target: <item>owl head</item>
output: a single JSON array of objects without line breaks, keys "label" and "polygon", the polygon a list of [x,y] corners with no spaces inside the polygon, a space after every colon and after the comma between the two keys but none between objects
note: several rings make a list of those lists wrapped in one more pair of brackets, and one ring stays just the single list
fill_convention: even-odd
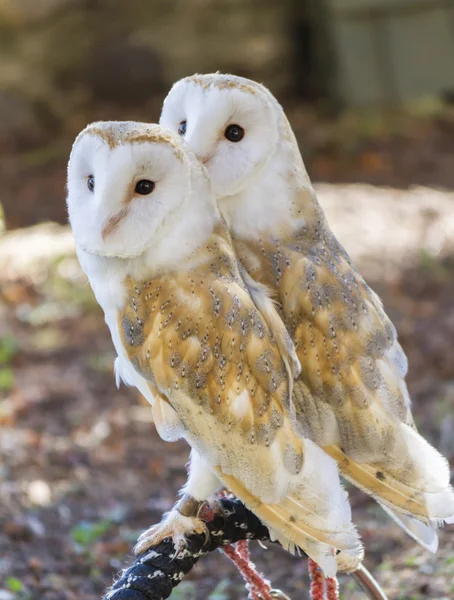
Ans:
[{"label": "owl head", "polygon": [[277,101],[264,86],[243,78],[229,75],[210,74],[190,76],[175,83],[164,102],[160,123],[180,135],[203,163],[207,169],[215,196],[222,197],[237,194],[247,187],[258,177],[276,151],[280,133],[280,115]]},{"label": "owl head", "polygon": [[69,160],[67,183],[67,203],[70,221],[78,246],[89,253],[104,256],[128,258],[140,255],[162,234],[163,223],[182,206],[191,191],[191,162],[187,152],[183,151],[180,137],[160,126],[133,122],[97,122],[86,127],[76,138]]}]

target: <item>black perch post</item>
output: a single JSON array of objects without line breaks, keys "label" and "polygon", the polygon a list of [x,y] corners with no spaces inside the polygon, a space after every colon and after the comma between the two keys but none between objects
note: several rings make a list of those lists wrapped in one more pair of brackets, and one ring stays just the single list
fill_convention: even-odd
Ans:
[{"label": "black perch post", "polygon": [[[103,600],[165,600],[171,595],[172,589],[178,585],[184,577],[204,555],[222,547],[246,539],[264,541],[270,541],[269,531],[254,514],[250,511],[237,499],[221,498],[218,502],[221,510],[208,510],[209,517],[205,519],[209,532],[208,540],[204,534],[195,534],[188,537],[186,548],[176,554],[172,539],[167,539],[140,555],[132,566],[125,570],[105,595]],[[381,589],[366,569],[363,567],[352,575],[371,600],[387,600]],[[284,594],[275,597],[285,598]]]}]

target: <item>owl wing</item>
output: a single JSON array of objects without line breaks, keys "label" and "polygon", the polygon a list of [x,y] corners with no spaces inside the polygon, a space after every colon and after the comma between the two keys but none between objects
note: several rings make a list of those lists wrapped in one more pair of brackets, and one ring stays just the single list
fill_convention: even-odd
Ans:
[{"label": "owl wing", "polygon": [[184,426],[184,437],[208,462],[229,489],[236,494],[266,523],[277,538],[289,548],[300,547],[321,564],[328,574],[336,571],[333,546],[355,567],[361,559],[362,551],[356,530],[352,524],[349,503],[340,483],[335,462],[311,441],[303,439],[294,429],[289,394],[289,370],[283,361],[265,320],[258,311],[239,277],[218,277],[199,268],[196,273],[162,277],[150,283],[128,283],[128,302],[119,315],[119,326],[123,344],[132,366],[166,399]]},{"label": "owl wing", "polygon": [[[407,360],[398,342],[395,329],[383,310],[381,301],[352,267],[347,257],[339,253],[334,256],[326,251],[323,255],[311,253],[294,257],[290,268],[282,274],[281,293],[284,318],[290,330],[302,368],[301,381],[301,395],[311,395],[313,407],[306,407],[301,419],[310,421],[312,430],[317,418],[322,420],[331,412],[335,413],[341,442],[347,453],[367,460],[368,448],[373,447],[375,435],[382,440],[382,432],[377,432],[375,423],[370,422],[371,416],[376,413],[389,416],[411,425],[410,400],[404,379],[407,371]],[[317,416],[311,413],[318,410]],[[327,431],[324,423],[322,429]]]},{"label": "owl wing", "polygon": [[[380,300],[353,267],[348,256],[329,230],[306,242],[306,247],[289,245],[283,258],[290,267],[283,270],[280,283],[283,317],[290,331],[302,369],[300,379],[295,384],[293,397],[298,420],[304,434],[317,442],[337,461],[343,474],[392,509],[434,523],[441,519],[450,520],[454,512],[454,495],[449,483],[449,470],[446,460],[415,431],[406,384],[407,360],[397,340],[395,328],[385,314]],[[428,531],[428,538],[433,539],[433,534]]]}]

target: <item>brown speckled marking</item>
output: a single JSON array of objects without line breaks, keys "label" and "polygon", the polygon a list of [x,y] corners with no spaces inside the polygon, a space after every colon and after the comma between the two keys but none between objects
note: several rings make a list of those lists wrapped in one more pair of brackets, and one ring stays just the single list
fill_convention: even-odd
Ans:
[{"label": "brown speckled marking", "polygon": [[[129,299],[120,316],[122,338],[131,362],[142,375],[149,379],[150,370],[159,389],[177,388],[183,391],[203,410],[218,417],[223,423],[238,427],[245,432],[251,432],[254,443],[271,445],[284,420],[283,414],[289,406],[288,375],[277,348],[265,322],[253,304],[238,271],[228,235],[223,226],[219,226],[207,244],[199,252],[201,260],[198,267],[190,272],[157,277],[148,281],[126,281]],[[235,399],[245,391],[249,393],[251,408],[242,418],[233,408]]]},{"label": "brown speckled marking", "polygon": [[201,75],[198,74],[185,78],[185,81],[198,85],[204,89],[209,89],[210,87],[214,87],[218,89],[237,89],[248,94],[257,95],[259,89],[264,87],[251,81],[251,82],[238,77],[229,75],[211,74]]},{"label": "brown speckled marking", "polygon": [[297,453],[292,445],[288,444],[284,449],[283,458],[283,462],[284,466],[291,474],[296,475],[299,473],[303,465],[303,453]]},{"label": "brown speckled marking", "polygon": [[259,239],[234,239],[234,245],[240,262],[254,279],[276,291],[281,304],[282,315],[295,344],[303,372],[295,386],[293,395],[296,413],[304,434],[320,444],[334,443],[326,434],[326,425],[332,421],[330,414],[335,417],[341,442],[347,453],[357,457],[384,456],[384,440],[395,426],[386,419],[379,419],[379,425],[372,416],[375,410],[383,412],[383,405],[401,420],[411,419],[398,379],[392,379],[386,371],[382,371],[382,364],[387,361],[385,354],[396,341],[396,335],[377,298],[354,268],[348,256],[330,231],[322,211],[315,199],[302,195],[294,207],[295,218],[304,218],[305,224],[294,231],[287,230],[278,238],[266,235]]},{"label": "brown speckled marking", "polygon": [[[332,489],[324,487],[315,494],[319,482],[297,476],[304,467],[305,440],[296,431],[289,399],[290,378],[274,337],[264,318],[258,311],[241,278],[225,223],[220,223],[206,244],[191,256],[197,268],[158,275],[142,281],[126,280],[127,301],[117,317],[123,346],[134,368],[149,382],[156,398],[156,391],[166,398],[176,415],[190,444],[204,457],[211,457],[213,467],[225,485],[248,506],[291,547],[295,545],[310,553],[317,542],[351,550],[360,562],[363,552],[356,532],[349,523],[333,528],[329,518]],[[162,418],[159,426],[166,426]]]},{"label": "brown speckled marking", "polygon": [[390,506],[424,520],[432,514],[424,496],[428,488],[423,468],[410,448],[402,423],[415,429],[405,382],[406,358],[398,342],[395,329],[384,311],[380,300],[353,266],[348,255],[333,235],[307,179],[307,188],[295,176],[296,171],[304,176],[304,166],[298,164],[299,153],[290,128],[282,110],[278,107],[281,139],[293,145],[296,163],[290,162],[288,176],[289,184],[299,190],[291,200],[291,206],[281,225],[255,236],[233,239],[235,250],[242,266],[252,278],[275,292],[281,316],[292,338],[303,371],[293,387],[293,403],[297,422],[303,435],[313,440],[337,461],[343,474],[360,487],[377,496]]},{"label": "brown speckled marking", "polygon": [[110,149],[114,149],[124,144],[132,144],[149,143],[164,144],[170,146],[178,159],[182,160],[184,155],[178,139],[173,135],[169,133],[158,125],[135,122],[115,122],[98,122],[87,126],[79,135],[76,142],[83,136],[88,135],[100,138],[108,145]]}]

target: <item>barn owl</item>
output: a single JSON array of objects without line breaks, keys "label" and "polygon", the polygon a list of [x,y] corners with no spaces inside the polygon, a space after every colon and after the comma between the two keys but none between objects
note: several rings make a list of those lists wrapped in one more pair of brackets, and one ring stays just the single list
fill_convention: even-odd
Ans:
[{"label": "barn owl", "polygon": [[188,533],[206,531],[197,514],[202,502],[223,485],[236,494],[270,529],[273,535],[288,549],[301,548],[321,566],[327,575],[357,568],[363,554],[345,491],[341,487],[336,462],[313,442],[304,438],[298,430],[291,400],[292,382],[301,369],[286,329],[269,302],[266,319],[256,307],[240,275],[228,231],[212,194],[205,169],[191,152],[184,150],[180,137],[156,125],[127,122],[103,122],[91,124],[76,138],[69,161],[67,205],[79,259],[104,313],[118,357],[116,361],[116,374],[126,383],[137,387],[151,404],[158,431],[166,441],[184,438],[192,448],[190,471],[181,500],[160,524],[148,530],[139,538],[138,551],[143,551],[170,535],[178,547]]},{"label": "barn owl", "polygon": [[435,552],[439,540],[433,528],[444,522],[454,523],[454,495],[449,483],[449,468],[446,460],[417,433],[411,413],[409,396],[405,382],[407,359],[397,340],[396,331],[383,309],[380,299],[367,285],[330,229],[305,169],[294,135],[281,106],[264,86],[243,78],[228,75],[213,74],[188,77],[176,82],[164,102],[160,122],[182,136],[207,169],[218,204],[230,230],[237,256],[246,273],[244,278],[258,308],[268,292],[273,294],[283,319],[295,344],[303,372],[294,387],[293,400],[300,431],[337,460],[342,475],[374,497],[402,528],[425,547]]}]

